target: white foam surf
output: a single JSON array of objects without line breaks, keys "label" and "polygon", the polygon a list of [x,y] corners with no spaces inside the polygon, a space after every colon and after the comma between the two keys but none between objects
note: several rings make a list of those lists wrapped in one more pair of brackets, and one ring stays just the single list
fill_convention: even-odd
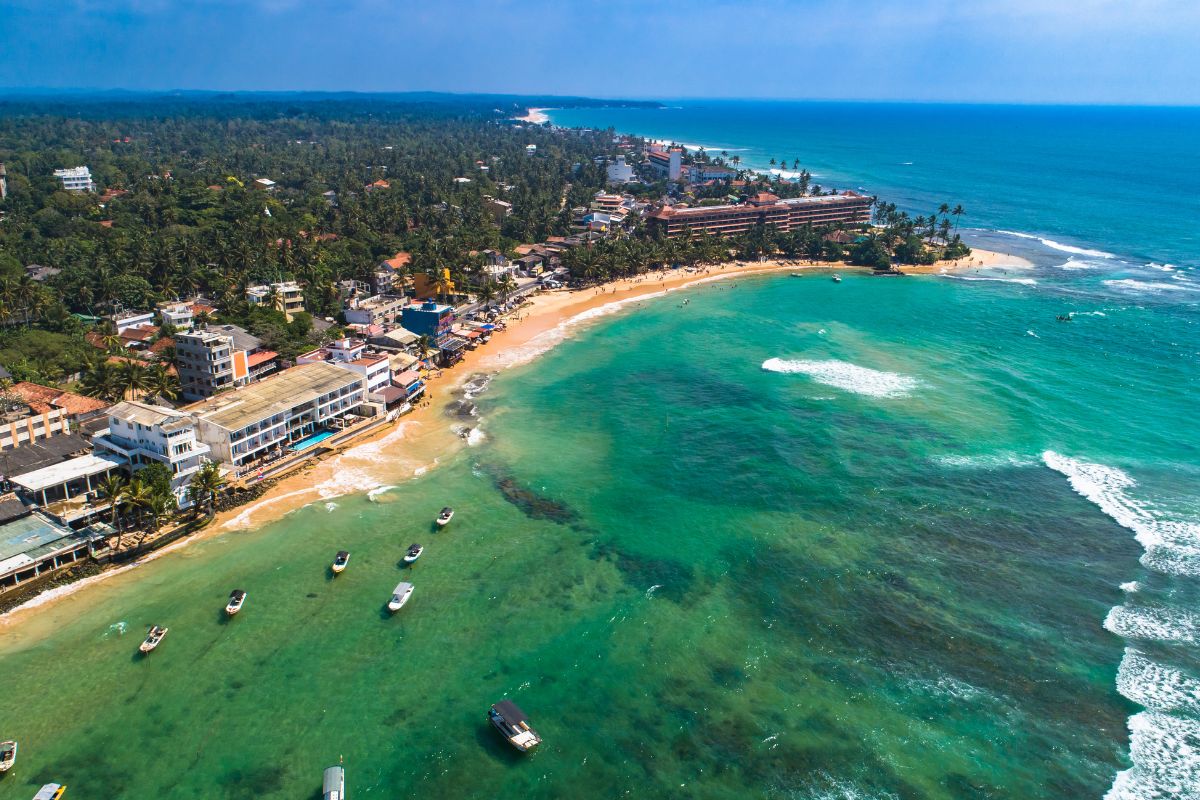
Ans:
[{"label": "white foam surf", "polygon": [[1170,714],[1152,711],[1143,711],[1130,718],[1127,724],[1131,733],[1130,754],[1134,766],[1118,774],[1111,789],[1105,796],[1105,800],[1156,800],[1170,798],[1195,798],[1200,781],[1200,720],[1179,718]]},{"label": "white foam surf", "polygon": [[932,456],[931,461],[944,467],[959,469],[992,469],[1008,467],[1019,467],[1030,466],[1038,462],[1034,457],[1008,452],[1001,453],[972,455],[944,454]]},{"label": "white foam surf", "polygon": [[1133,532],[1146,552],[1141,561],[1147,567],[1177,575],[1200,576],[1200,523],[1165,519],[1146,502],[1131,496],[1129,492],[1137,483],[1126,473],[1113,467],[1073,459],[1047,450],[1042,457],[1046,466],[1066,476],[1072,488],[1119,524]]},{"label": "white foam surf", "polygon": [[922,385],[918,379],[902,374],[876,370],[837,360],[792,360],[773,358],[763,361],[762,370],[786,374],[804,374],[816,381],[852,393],[881,398],[894,398],[905,397]]},{"label": "white foam surf", "polygon": [[466,438],[467,445],[471,447],[477,446],[483,443],[486,439],[486,435],[481,428],[477,427],[471,429]]},{"label": "white foam surf", "polygon": [[1200,637],[1200,616],[1185,610],[1168,606],[1121,606],[1112,607],[1104,622],[1104,628],[1123,638],[1173,643],[1195,643]]},{"label": "white foam surf", "polygon": [[1128,699],[1148,709],[1164,712],[1181,712],[1192,714],[1200,713],[1200,681],[1180,669],[1160,664],[1134,648],[1127,646],[1117,674],[1117,687],[1119,692]]},{"label": "white foam surf", "polygon": [[1138,293],[1144,293],[1157,294],[1163,292],[1196,291],[1197,287],[1181,280],[1174,283],[1169,283],[1158,281],[1143,281],[1135,279],[1114,279],[1101,281],[1110,288]]},{"label": "white foam surf", "polygon": [[1054,240],[1030,234],[999,229],[998,233],[1030,240],[1036,240],[1046,247],[1063,252],[1090,257],[1108,259],[1117,258],[1114,254],[1098,250],[1079,247],[1058,242]]},{"label": "white foam surf", "polygon": [[957,280],[987,282],[998,282],[1015,284],[1027,286],[1037,286],[1038,282],[1032,278],[1017,278],[999,277],[958,275],[945,272],[944,277]]}]

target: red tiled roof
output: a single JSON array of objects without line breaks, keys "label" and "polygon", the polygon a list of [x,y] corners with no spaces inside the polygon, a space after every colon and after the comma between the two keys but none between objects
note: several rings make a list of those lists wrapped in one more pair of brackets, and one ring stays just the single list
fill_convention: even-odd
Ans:
[{"label": "red tiled roof", "polygon": [[104,401],[65,391],[28,382],[19,382],[12,387],[11,392],[19,397],[38,413],[44,413],[54,408],[61,408],[71,415],[80,415],[94,412],[107,408],[110,404]]},{"label": "red tiled roof", "polygon": [[140,326],[128,328],[120,332],[120,337],[124,340],[131,342],[147,342],[155,336],[157,332],[157,328],[151,325],[149,326]]},{"label": "red tiled roof", "polygon": [[383,262],[394,269],[400,269],[410,263],[412,259],[411,254],[407,252],[402,251],[397,253],[393,258],[389,259]]},{"label": "red tiled roof", "polygon": [[273,351],[261,351],[247,356],[247,363],[249,368],[253,368],[272,360],[278,357],[278,353]]}]

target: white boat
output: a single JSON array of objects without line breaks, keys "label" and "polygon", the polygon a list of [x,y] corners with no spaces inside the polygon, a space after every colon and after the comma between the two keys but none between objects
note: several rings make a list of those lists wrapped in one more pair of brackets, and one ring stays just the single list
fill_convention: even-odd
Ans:
[{"label": "white boat", "polygon": [[324,771],[323,778],[322,796],[323,800],[345,800],[346,796],[345,787],[345,772],[343,766],[334,766],[328,768]]},{"label": "white boat", "polygon": [[414,543],[409,547],[405,556],[403,561],[410,564],[414,562],[422,555],[424,549],[421,545]]},{"label": "white boat", "polygon": [[247,594],[244,590],[236,589],[231,592],[229,600],[225,609],[228,616],[232,616],[238,613],[241,609],[246,598]]},{"label": "white boat", "polygon": [[49,783],[42,786],[41,788],[33,798],[33,800],[59,800],[65,792],[66,786],[55,783]]},{"label": "white boat", "polygon": [[400,609],[407,603],[411,596],[414,588],[412,584],[408,582],[401,582],[395,588],[387,606],[389,610],[394,613]]},{"label": "white boat", "polygon": [[11,769],[16,760],[17,750],[17,742],[13,740],[0,742],[0,774],[4,773]]},{"label": "white boat", "polygon": [[842,281],[840,275],[836,274],[835,273],[832,277],[833,282],[838,283]]},{"label": "white boat", "polygon": [[339,551],[336,555],[331,567],[332,572],[335,574],[341,573],[347,567],[350,554],[348,551]]},{"label": "white boat", "polygon": [[161,642],[168,632],[168,628],[155,625],[150,628],[145,639],[138,649],[143,653],[148,653],[154,650]]},{"label": "white boat", "polygon": [[437,525],[442,528],[450,522],[454,515],[454,512],[449,506],[442,509],[437,518]]},{"label": "white boat", "polygon": [[522,752],[527,752],[542,742],[541,737],[529,726],[527,718],[523,711],[510,700],[502,700],[491,707],[488,716],[490,722],[506,739],[511,745]]}]

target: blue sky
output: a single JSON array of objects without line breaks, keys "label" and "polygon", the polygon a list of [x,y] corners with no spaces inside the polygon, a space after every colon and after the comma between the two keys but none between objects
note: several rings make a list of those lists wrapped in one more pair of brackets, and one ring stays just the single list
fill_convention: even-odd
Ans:
[{"label": "blue sky", "polygon": [[641,0],[123,0],[0,0],[0,87],[264,90],[450,91],[573,94],[609,97],[768,97],[1076,103],[1200,104],[1200,0],[772,0],[660,2]]}]

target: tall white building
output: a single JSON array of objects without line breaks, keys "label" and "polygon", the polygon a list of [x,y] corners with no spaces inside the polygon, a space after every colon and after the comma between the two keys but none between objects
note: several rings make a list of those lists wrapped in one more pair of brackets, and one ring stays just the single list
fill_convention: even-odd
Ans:
[{"label": "tall white building", "polygon": [[54,174],[62,183],[63,189],[67,191],[86,192],[94,191],[95,186],[89,169],[86,165],[72,168],[55,170]]},{"label": "tall white building", "polygon": [[635,181],[633,167],[627,163],[624,155],[617,155],[614,161],[607,166],[607,180],[609,184],[623,184]]},{"label": "tall white building", "polygon": [[108,410],[108,428],[98,431],[91,440],[98,455],[117,458],[134,472],[153,462],[164,464],[170,471],[172,476],[171,486],[181,509],[191,505],[187,490],[192,477],[208,459],[210,447],[197,439],[196,420],[193,415],[167,408],[134,401],[126,401],[117,404]]},{"label": "tall white building", "polygon": [[305,311],[303,292],[302,288],[294,281],[289,281],[262,285],[251,286],[246,289],[246,299],[251,305],[262,306],[271,306],[283,313],[287,321],[291,322],[294,314]]}]

